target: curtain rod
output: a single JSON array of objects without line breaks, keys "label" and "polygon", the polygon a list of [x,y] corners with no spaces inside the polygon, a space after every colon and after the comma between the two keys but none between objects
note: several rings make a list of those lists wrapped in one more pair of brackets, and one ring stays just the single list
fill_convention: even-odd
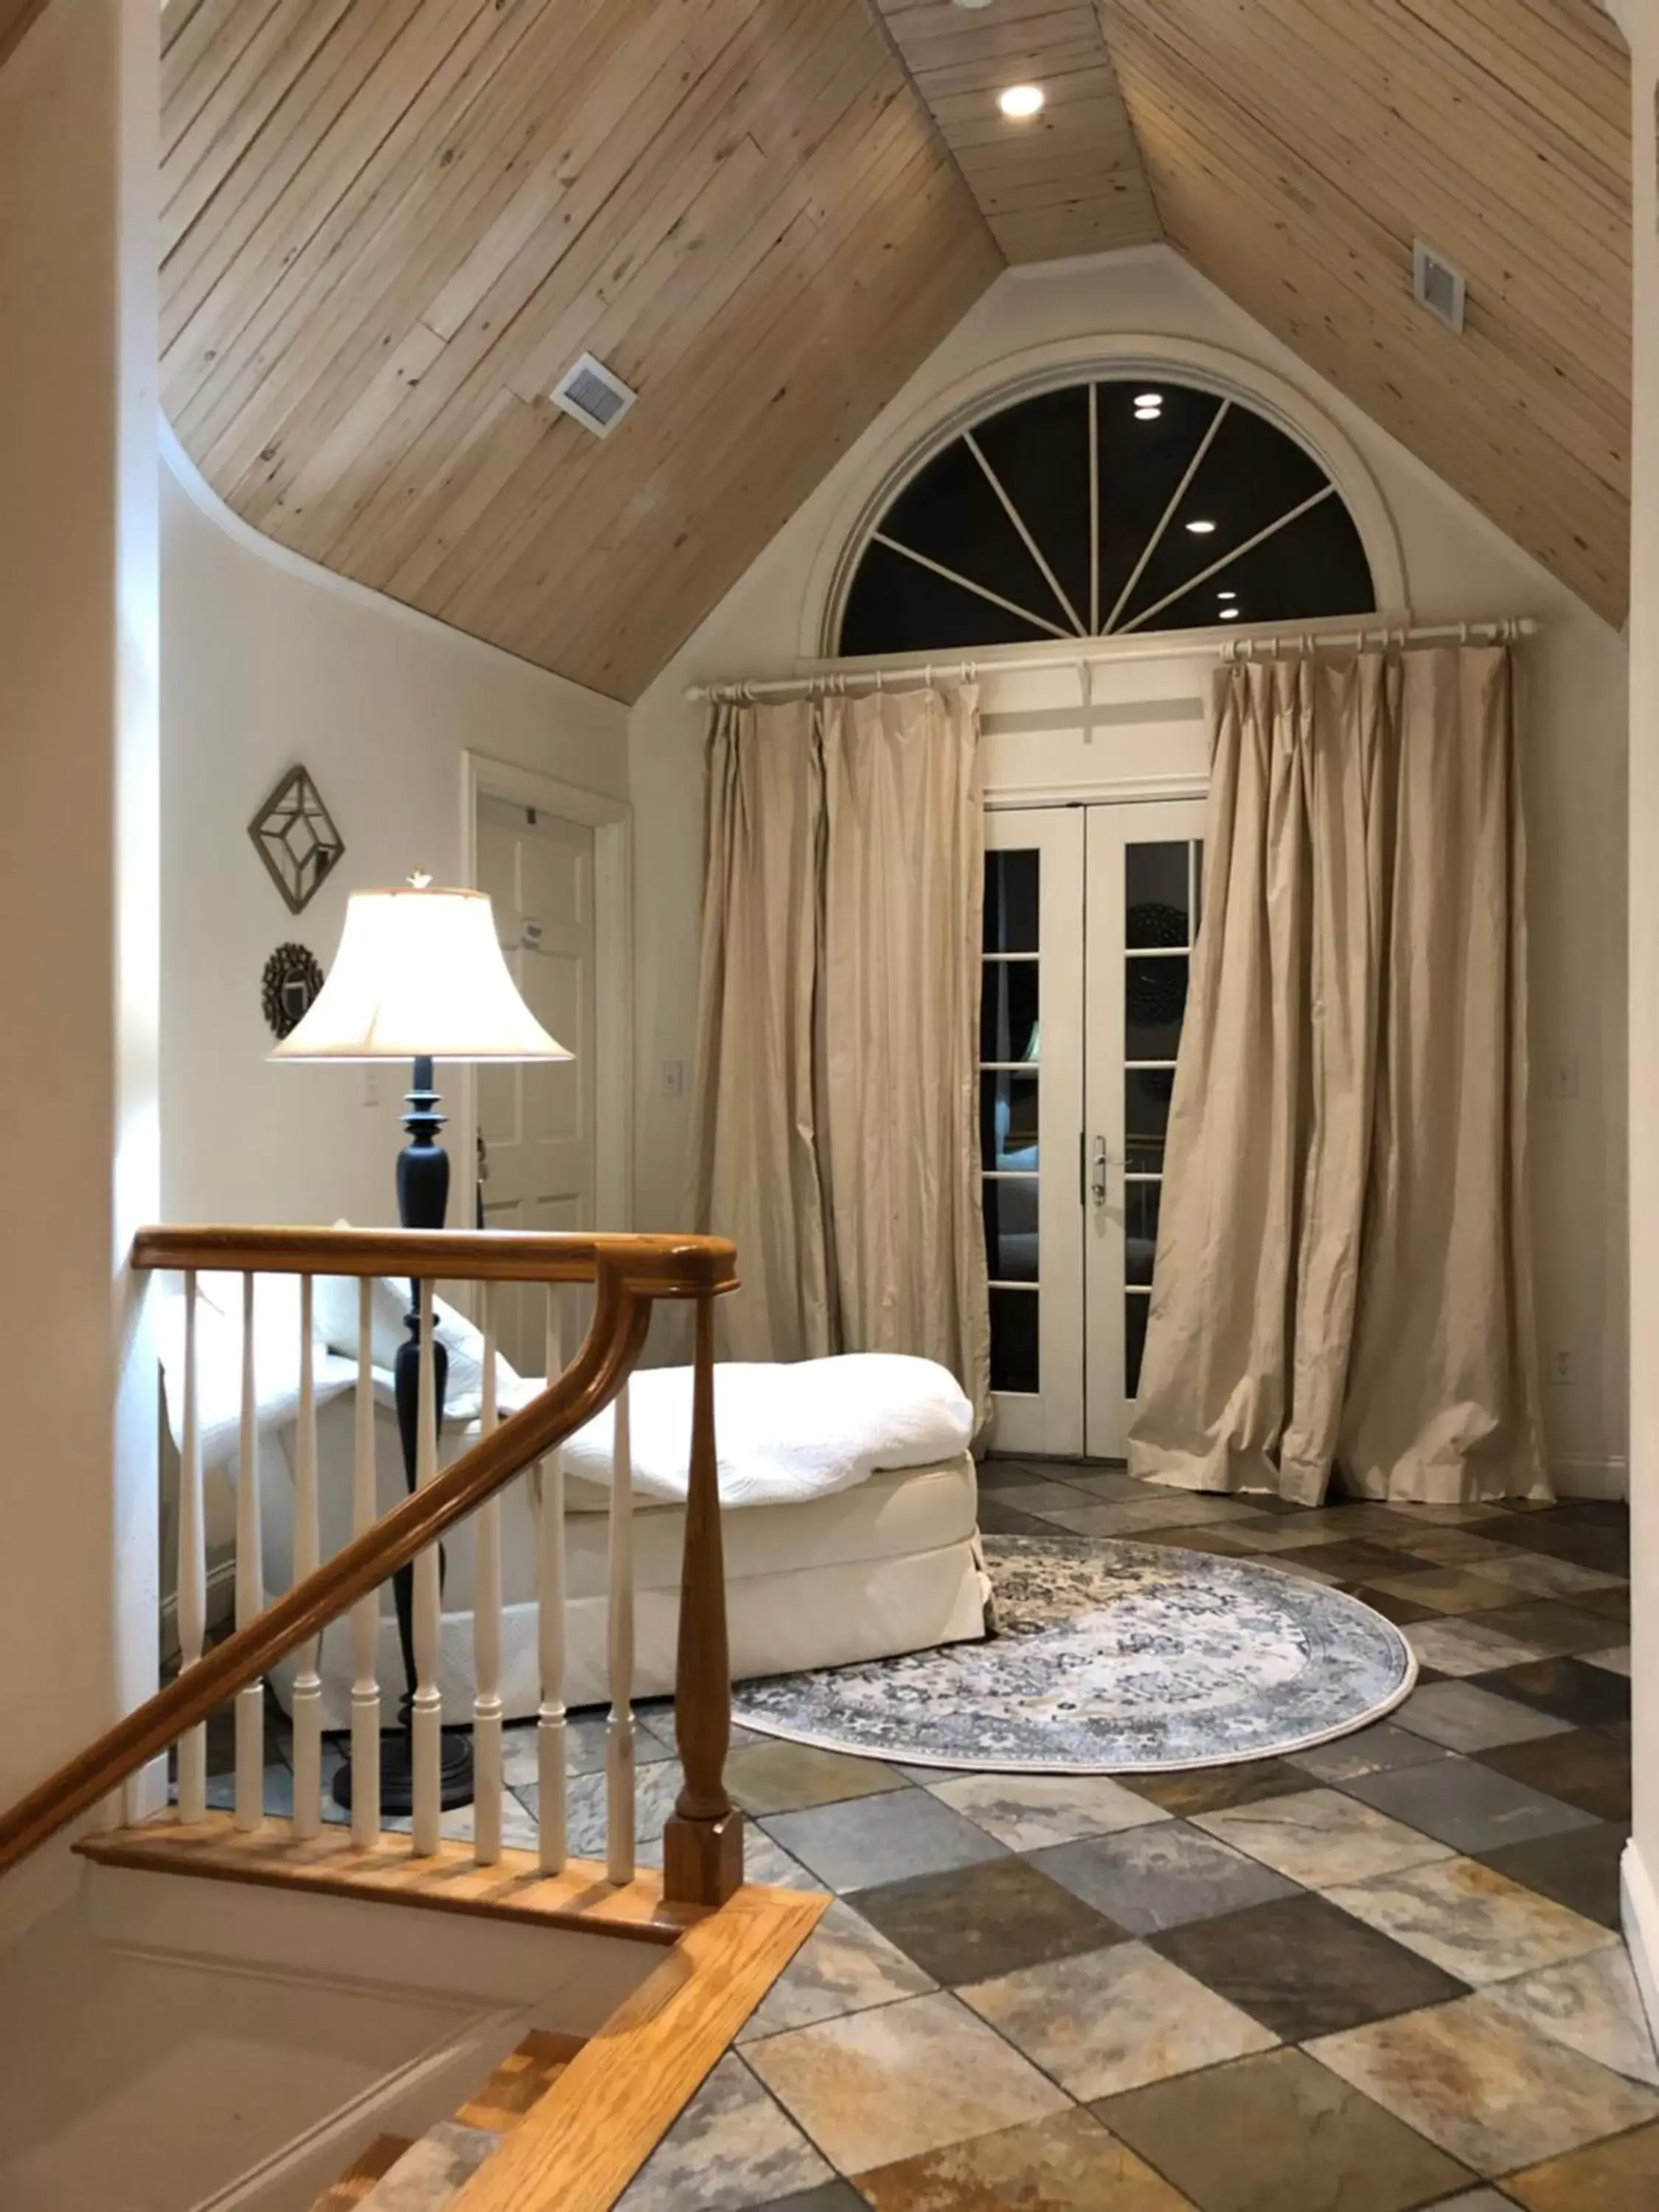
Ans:
[{"label": "curtain rod", "polygon": [[966,682],[1005,673],[1066,668],[1083,669],[1136,661],[1206,658],[1231,663],[1277,656],[1281,651],[1316,647],[1359,649],[1369,644],[1415,647],[1439,644],[1505,642],[1535,635],[1541,626],[1534,617],[1522,617],[1424,626],[1386,622],[1357,629],[1316,624],[1302,628],[1174,643],[1171,640],[1127,637],[1018,656],[980,662],[969,659],[899,666],[858,667],[776,679],[720,681],[689,687],[684,695],[688,701],[791,699],[844,694],[853,688],[931,684],[937,680]]}]

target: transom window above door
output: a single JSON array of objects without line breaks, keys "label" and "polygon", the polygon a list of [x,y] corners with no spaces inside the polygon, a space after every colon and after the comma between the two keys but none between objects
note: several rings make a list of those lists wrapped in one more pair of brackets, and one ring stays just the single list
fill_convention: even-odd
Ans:
[{"label": "transom window above door", "polygon": [[1370,565],[1354,520],[1323,465],[1295,435],[1236,396],[1142,371],[1092,376],[997,404],[935,453],[895,493],[871,529],[846,588],[836,649],[848,657],[1373,613],[1377,603]]}]

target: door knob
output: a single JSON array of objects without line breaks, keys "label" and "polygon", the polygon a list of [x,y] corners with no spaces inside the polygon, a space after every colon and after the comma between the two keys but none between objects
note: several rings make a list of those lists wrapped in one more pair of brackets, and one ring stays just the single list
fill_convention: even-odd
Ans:
[{"label": "door knob", "polygon": [[1108,1149],[1106,1137],[1097,1134],[1093,1140],[1091,1194],[1094,1204],[1101,1206],[1106,1203],[1108,1194]]}]

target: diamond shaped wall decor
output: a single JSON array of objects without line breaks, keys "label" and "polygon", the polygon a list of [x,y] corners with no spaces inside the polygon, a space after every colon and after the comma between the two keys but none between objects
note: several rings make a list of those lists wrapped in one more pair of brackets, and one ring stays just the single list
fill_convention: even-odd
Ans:
[{"label": "diamond shaped wall decor", "polygon": [[344,844],[307,770],[301,764],[283,777],[249,825],[249,835],[290,911],[300,914],[343,855]]}]

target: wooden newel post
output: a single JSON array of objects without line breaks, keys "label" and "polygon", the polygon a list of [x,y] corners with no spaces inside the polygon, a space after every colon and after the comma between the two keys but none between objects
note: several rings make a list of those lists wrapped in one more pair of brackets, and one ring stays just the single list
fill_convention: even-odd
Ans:
[{"label": "wooden newel post", "polygon": [[743,1881],[743,1818],[726,1795],[723,1772],[730,1737],[730,1671],[714,1408],[713,1298],[704,1294],[696,1300],[693,1410],[676,1679],[676,1729],[684,1783],[665,1831],[664,1894],[672,1902],[717,1906],[731,1896]]}]

